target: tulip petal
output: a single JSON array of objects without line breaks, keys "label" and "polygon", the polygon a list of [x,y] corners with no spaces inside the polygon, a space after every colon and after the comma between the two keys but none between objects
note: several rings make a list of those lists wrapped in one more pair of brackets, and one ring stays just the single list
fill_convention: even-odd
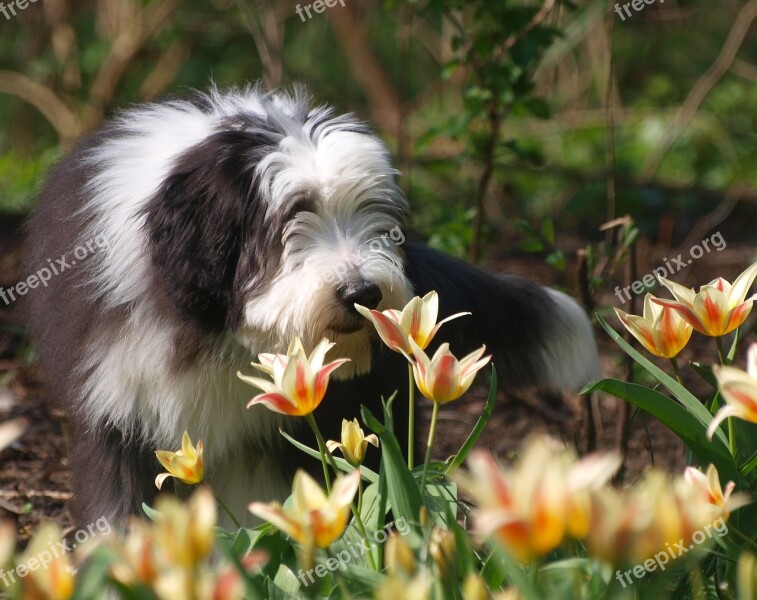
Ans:
[{"label": "tulip petal", "polygon": [[707,429],[707,439],[711,441],[714,434],[718,427],[726,418],[739,415],[739,408],[733,405],[728,405],[721,408],[716,414]]},{"label": "tulip petal", "polygon": [[752,343],[749,348],[747,354],[747,373],[753,378],[757,381],[757,343]]},{"label": "tulip petal", "polygon": [[371,321],[383,342],[391,349],[395,351],[407,350],[407,345],[405,336],[398,323],[379,311],[371,310],[355,303],[355,309]]},{"label": "tulip petal", "polygon": [[747,294],[757,276],[757,262],[755,262],[737,277],[733,283],[730,292],[729,297],[730,309],[744,302]]},{"label": "tulip petal", "polygon": [[672,281],[666,279],[662,277],[658,277],[659,281],[668,289],[679,302],[690,305],[693,303],[696,292],[692,289]]},{"label": "tulip petal", "polygon": [[161,490],[163,484],[167,478],[172,477],[173,477],[173,475],[169,473],[161,473],[156,477],[155,481],[155,485],[159,491],[160,490]]},{"label": "tulip petal", "polygon": [[282,414],[293,416],[303,416],[299,412],[298,407],[291,402],[289,398],[279,393],[265,393],[257,396],[250,400],[247,405],[248,409],[258,404],[263,404],[269,409]]},{"label": "tulip petal", "polygon": [[705,335],[710,335],[704,325],[699,319],[697,315],[692,311],[691,307],[683,303],[662,298],[652,298],[652,302],[675,310],[697,331]]}]

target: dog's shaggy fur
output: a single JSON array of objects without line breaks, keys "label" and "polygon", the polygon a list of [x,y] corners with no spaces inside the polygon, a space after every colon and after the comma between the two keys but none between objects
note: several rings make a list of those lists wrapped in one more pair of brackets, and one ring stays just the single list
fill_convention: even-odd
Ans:
[{"label": "dog's shaggy fur", "polygon": [[[380,396],[405,387],[405,359],[381,346],[367,321],[353,310],[354,301],[383,309],[402,307],[413,295],[438,290],[442,316],[466,309],[474,314],[445,325],[438,338],[449,341],[458,356],[485,342],[494,354],[501,378],[507,386],[537,385],[547,389],[575,388],[595,374],[598,362],[590,325],[582,310],[567,296],[514,277],[495,277],[426,248],[403,242],[408,209],[384,144],[361,122],[312,105],[302,92],[265,94],[255,87],[132,108],[86,139],[55,168],[44,187],[30,225],[28,270],[32,271],[94,239],[105,240],[100,249],[28,295],[29,324],[54,395],[68,409],[73,431],[74,515],[83,524],[104,516],[115,524],[154,498],[155,449],[177,449],[183,430],[205,443],[207,480],[240,516],[250,501],[285,497],[294,468],[315,463],[282,440],[279,427],[303,435],[302,423],[259,407],[244,408],[255,391],[235,377],[261,352],[283,352],[295,334],[310,348],[325,336],[337,343],[329,357],[351,357],[351,362],[336,371],[326,399],[316,415],[328,438],[338,439],[341,419],[357,416],[361,402],[376,409]],[[398,434],[407,426],[399,410]]]}]

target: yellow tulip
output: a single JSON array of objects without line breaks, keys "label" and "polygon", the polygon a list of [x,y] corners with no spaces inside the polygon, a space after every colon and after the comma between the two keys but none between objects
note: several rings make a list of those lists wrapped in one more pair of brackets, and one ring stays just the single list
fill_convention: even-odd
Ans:
[{"label": "yellow tulip", "polygon": [[619,309],[614,309],[625,328],[651,353],[662,358],[672,358],[678,355],[688,342],[693,332],[693,327],[674,309],[653,303],[654,298],[651,294],[647,294],[644,303],[643,316],[631,315]]},{"label": "yellow tulip", "polygon": [[307,357],[301,341],[298,336],[292,341],[286,354],[262,354],[258,356],[260,363],[253,363],[254,367],[272,376],[273,381],[261,378],[248,376],[238,373],[239,379],[265,392],[250,399],[247,408],[261,403],[272,411],[292,416],[303,416],[311,414],[320,404],[326,394],[330,373],[350,359],[339,359],[324,365],[325,354],[335,345],[324,338]]},{"label": "yellow tulip", "polygon": [[489,594],[486,585],[481,577],[476,573],[469,573],[463,584],[462,591],[463,600],[489,600]]},{"label": "yellow tulip", "polygon": [[332,486],[331,494],[327,496],[319,485],[305,471],[299,470],[294,477],[291,508],[284,508],[277,502],[270,503],[254,502],[249,505],[249,510],[255,515],[271,523],[299,543],[307,547],[326,548],[343,534],[347,526],[350,512],[350,505],[357,491],[360,480],[360,474],[357,470],[347,476],[339,475]]},{"label": "yellow tulip", "polygon": [[438,311],[438,295],[435,291],[431,291],[422,298],[414,297],[401,311],[392,309],[383,311],[371,310],[355,303],[355,308],[364,316],[372,322],[383,342],[394,351],[412,354],[411,339],[420,349],[425,349],[437,333],[442,324],[459,317],[470,314],[466,312],[457,313],[448,317],[437,323]]},{"label": "yellow tulip", "polygon": [[[72,565],[68,554],[55,552],[51,554],[50,549],[62,539],[62,532],[57,525],[49,523],[41,526],[27,548],[19,563],[25,565],[29,568],[28,575],[24,577],[22,585],[25,591],[24,598],[43,598],[47,600],[67,600],[72,597],[75,585],[75,571]],[[41,556],[51,556],[51,560],[45,565],[40,565],[39,560]],[[33,560],[37,562],[39,568],[31,568]]]},{"label": "yellow tulip", "polygon": [[384,561],[387,572],[391,575],[404,575],[411,578],[416,573],[416,560],[412,549],[405,539],[399,535],[391,535],[386,543],[384,553]]},{"label": "yellow tulip", "polygon": [[362,463],[364,459],[368,443],[378,447],[380,442],[375,434],[367,435],[366,437],[357,419],[350,421],[343,419],[341,433],[341,443],[331,440],[327,441],[327,448],[332,454],[336,449],[340,449],[346,460],[354,467],[359,467]]},{"label": "yellow tulip", "polygon": [[416,360],[412,364],[415,381],[422,394],[428,399],[438,403],[445,403],[457,399],[469,389],[477,372],[491,360],[491,355],[481,358],[485,350],[484,346],[459,360],[449,352],[449,344],[445,343],[441,345],[430,359],[413,339],[408,340]]},{"label": "yellow tulip", "polygon": [[660,277],[661,283],[670,290],[676,301],[657,298],[653,298],[653,302],[674,309],[699,332],[705,335],[717,337],[726,335],[741,325],[750,313],[753,303],[757,296],[745,298],[757,275],[757,262],[738,276],[732,284],[722,278],[718,278],[700,288],[698,294],[694,290]]},{"label": "yellow tulip", "polygon": [[156,451],[156,455],[161,464],[168,472],[157,476],[155,482],[156,487],[160,489],[167,478],[174,477],[187,484],[195,484],[201,482],[204,474],[203,465],[203,441],[199,440],[195,449],[192,443],[189,434],[185,431],[182,437],[182,448],[176,452],[160,450]]},{"label": "yellow tulip", "polygon": [[757,424],[757,344],[752,344],[749,349],[747,357],[747,372],[734,367],[716,365],[713,370],[720,388],[720,392],[726,403],[717,413],[710,424],[707,431],[708,438],[711,439],[719,424],[728,417],[736,417]]},{"label": "yellow tulip", "polygon": [[750,552],[743,552],[739,558],[737,568],[737,589],[738,593],[737,598],[742,599],[748,599],[757,598],[757,558]]}]

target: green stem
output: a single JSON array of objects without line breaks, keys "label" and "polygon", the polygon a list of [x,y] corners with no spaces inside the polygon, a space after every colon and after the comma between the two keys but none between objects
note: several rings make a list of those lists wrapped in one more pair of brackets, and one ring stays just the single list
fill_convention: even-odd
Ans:
[{"label": "green stem", "polygon": [[715,339],[719,357],[722,366],[728,364],[726,355],[725,353],[721,336],[716,336]]},{"label": "green stem", "polygon": [[328,462],[330,462],[332,467],[337,472],[333,459],[327,449],[322,435],[312,414],[312,413],[305,416],[305,417],[315,435],[320,453],[327,493],[330,493],[331,489],[331,482],[328,470]]},{"label": "green stem", "polygon": [[241,524],[228,507],[220,498],[218,495],[214,494],[217,503],[226,513],[231,519],[237,529],[241,529]]},{"label": "green stem", "polygon": [[[331,466],[335,474],[340,473],[332,455],[328,451],[323,437],[311,412],[306,418],[312,429],[316,437],[321,455],[323,464],[324,474],[326,478],[327,492],[330,493],[331,487],[328,471],[327,463]],[[361,519],[359,511],[354,502],[350,502],[350,507],[355,519],[355,523],[362,536],[367,540],[367,533]],[[376,570],[375,562],[371,551],[367,555],[372,568]]]},{"label": "green stem", "polygon": [[414,400],[415,392],[415,384],[412,363],[408,362],[408,377],[409,381],[408,400],[408,414],[409,418],[408,423],[408,441],[407,445],[408,461],[408,467],[411,471],[414,466],[414,441],[415,419],[415,404]]},{"label": "green stem", "polygon": [[422,478],[421,493],[425,490],[425,486],[430,460],[431,452],[434,441],[438,418],[439,404],[438,402],[434,402],[431,424],[427,444]]},{"label": "green stem", "polygon": [[358,492],[358,497],[357,510],[358,514],[362,514],[363,492],[363,485],[362,476],[361,479],[359,483]]},{"label": "green stem", "polygon": [[677,380],[679,384],[683,385],[683,377],[681,372],[676,358],[671,356],[670,361],[672,366]]}]

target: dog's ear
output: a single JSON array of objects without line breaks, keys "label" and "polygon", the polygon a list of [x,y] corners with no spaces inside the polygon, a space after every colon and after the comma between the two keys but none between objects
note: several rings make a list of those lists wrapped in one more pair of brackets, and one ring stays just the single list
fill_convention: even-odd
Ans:
[{"label": "dog's ear", "polygon": [[[156,285],[168,301],[180,310],[184,317],[216,332],[233,326],[237,316],[231,310],[237,271],[242,250],[254,227],[263,221],[264,209],[258,196],[254,178],[254,167],[276,142],[273,133],[250,130],[231,129],[215,133],[177,158],[171,172],[144,210]],[[253,272],[256,267],[245,258],[245,270]]]}]

